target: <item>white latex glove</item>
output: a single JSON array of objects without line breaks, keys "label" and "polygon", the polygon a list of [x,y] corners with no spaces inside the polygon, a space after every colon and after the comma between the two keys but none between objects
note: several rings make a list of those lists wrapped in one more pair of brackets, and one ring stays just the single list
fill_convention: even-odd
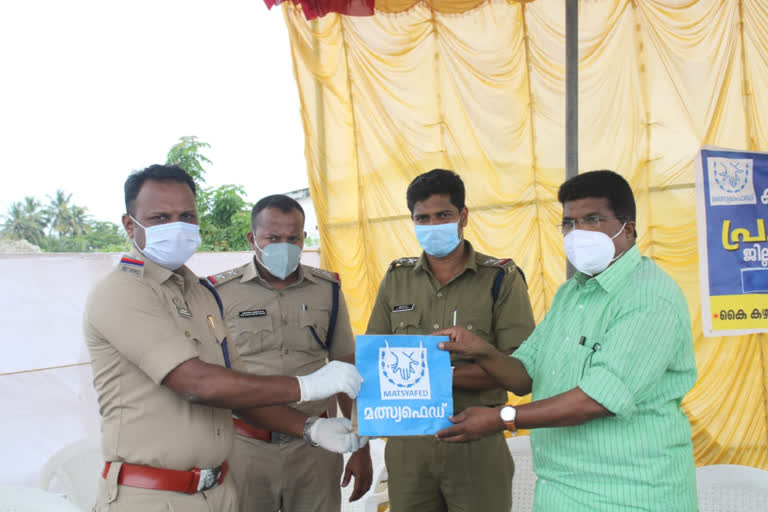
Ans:
[{"label": "white latex glove", "polygon": [[355,432],[353,432],[351,420],[344,418],[318,418],[311,426],[309,430],[309,435],[312,441],[328,451],[339,453],[355,452],[365,445],[368,441],[368,437],[361,437]]},{"label": "white latex glove", "polygon": [[346,394],[353,399],[358,395],[363,379],[354,365],[338,361],[333,361],[309,375],[297,377],[300,387],[301,395],[299,403],[304,402],[325,399],[341,392]]}]

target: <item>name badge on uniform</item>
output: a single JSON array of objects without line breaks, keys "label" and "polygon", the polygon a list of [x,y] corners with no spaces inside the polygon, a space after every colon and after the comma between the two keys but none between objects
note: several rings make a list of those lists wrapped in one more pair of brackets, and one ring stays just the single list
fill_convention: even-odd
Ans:
[{"label": "name badge on uniform", "polygon": [[251,310],[243,311],[239,312],[239,317],[242,318],[260,317],[265,316],[267,315],[267,311],[264,309],[257,309],[255,310]]},{"label": "name badge on uniform", "polygon": [[192,318],[192,312],[187,308],[179,304],[175,304],[176,311],[178,315],[187,318]]},{"label": "name badge on uniform", "polygon": [[414,304],[401,304],[403,305],[398,305],[394,306],[392,312],[396,312],[413,311],[415,306]]}]

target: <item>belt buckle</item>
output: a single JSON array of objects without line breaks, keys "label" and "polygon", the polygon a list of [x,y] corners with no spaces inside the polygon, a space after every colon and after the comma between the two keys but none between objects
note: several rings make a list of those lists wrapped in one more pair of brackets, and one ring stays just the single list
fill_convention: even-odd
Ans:
[{"label": "belt buckle", "polygon": [[211,488],[216,485],[219,478],[222,470],[222,466],[218,466],[220,467],[201,469],[200,472],[200,477],[197,488],[197,492],[205,491]]}]

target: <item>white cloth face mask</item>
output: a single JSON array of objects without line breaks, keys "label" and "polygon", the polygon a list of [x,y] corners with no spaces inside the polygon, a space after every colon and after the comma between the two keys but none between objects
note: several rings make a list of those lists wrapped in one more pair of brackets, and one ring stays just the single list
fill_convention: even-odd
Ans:
[{"label": "white cloth face mask", "polygon": [[615,248],[612,240],[618,236],[625,227],[626,221],[617,233],[611,237],[602,232],[578,229],[574,229],[564,237],[564,246],[567,258],[576,269],[589,276],[593,276],[605,270],[619,255],[614,258]]},{"label": "white cloth face mask", "polygon": [[184,222],[175,222],[146,227],[141,224],[134,218],[130,216],[133,221],[145,231],[145,246],[143,250],[137,247],[141,253],[155,263],[169,270],[175,270],[185,264],[195,252],[201,242],[198,225]]}]

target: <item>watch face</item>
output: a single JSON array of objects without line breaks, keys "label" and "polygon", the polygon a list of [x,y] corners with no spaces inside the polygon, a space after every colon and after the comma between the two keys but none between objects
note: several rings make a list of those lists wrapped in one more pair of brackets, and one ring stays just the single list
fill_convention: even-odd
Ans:
[{"label": "watch face", "polygon": [[506,406],[501,409],[500,414],[502,421],[507,422],[515,421],[516,411],[512,406]]}]

